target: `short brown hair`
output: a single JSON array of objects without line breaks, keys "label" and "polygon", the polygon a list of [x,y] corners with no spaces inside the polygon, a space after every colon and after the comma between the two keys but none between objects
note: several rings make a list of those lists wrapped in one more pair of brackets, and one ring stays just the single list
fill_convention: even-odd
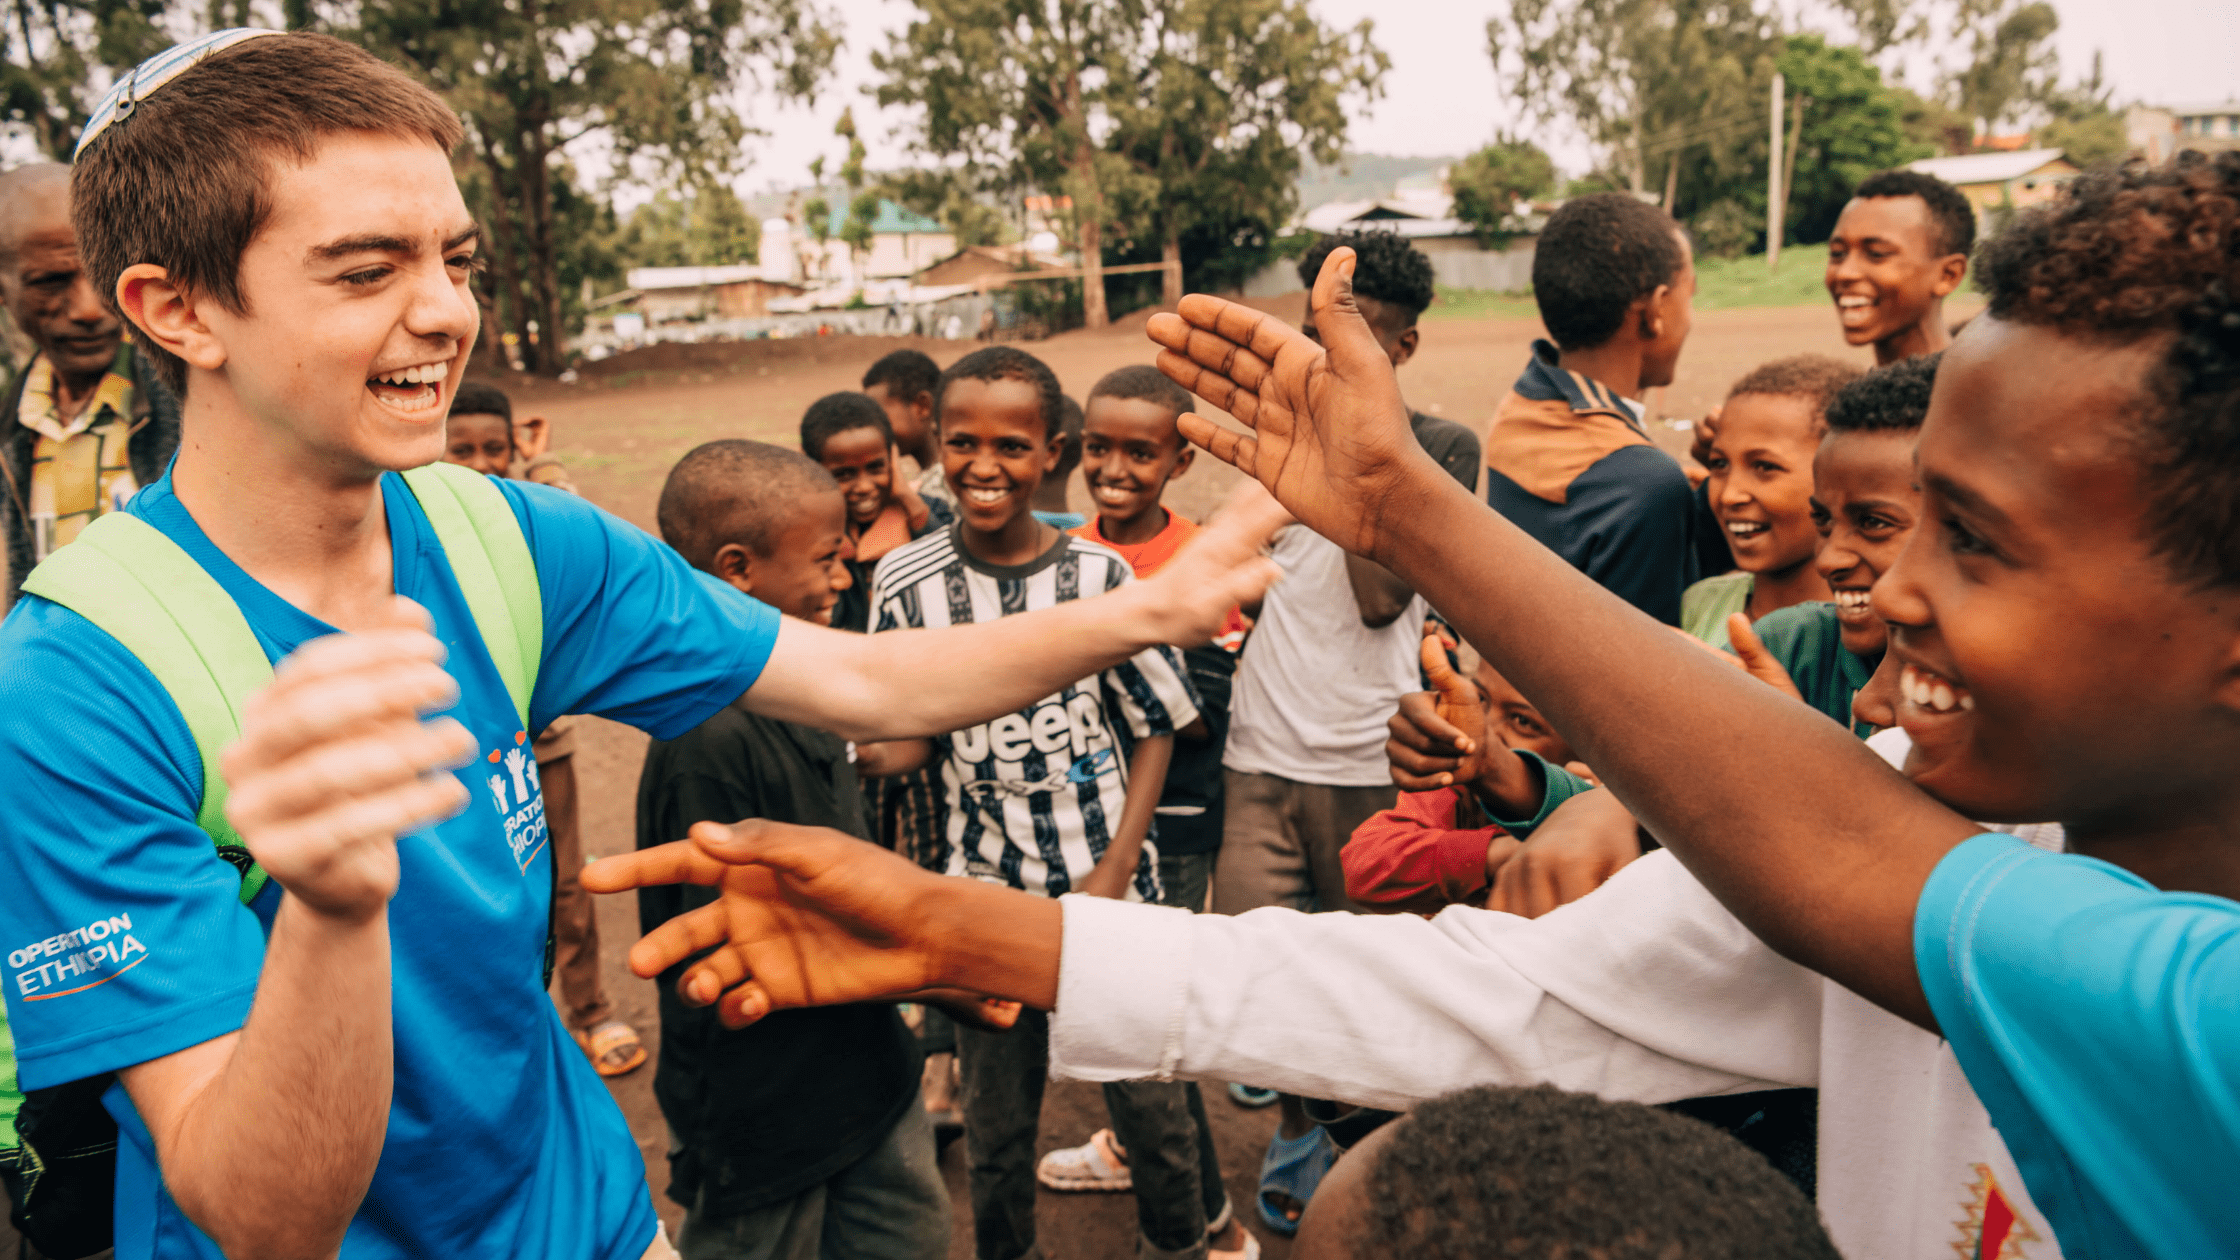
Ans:
[{"label": "short brown hair", "polygon": [[1770,361],[1752,370],[1734,384],[1727,398],[1751,394],[1803,398],[1811,404],[1816,423],[1823,423],[1828,406],[1840,389],[1862,376],[1861,368],[1826,355],[1803,354]]},{"label": "short brown hair", "polygon": [[[464,131],[455,113],[427,88],[360,48],[320,34],[294,33],[245,41],[213,54],[155,91],[96,138],[76,164],[72,181],[72,220],[83,262],[98,292],[114,310],[117,281],[126,267],[146,262],[164,267],[175,284],[238,314],[246,309],[238,284],[240,257],[271,215],[268,174],[275,156],[310,161],[321,137],[341,133],[372,133],[427,140],[448,153],[460,143]],[[166,384],[184,393],[186,364],[133,328],[133,334]]]}]

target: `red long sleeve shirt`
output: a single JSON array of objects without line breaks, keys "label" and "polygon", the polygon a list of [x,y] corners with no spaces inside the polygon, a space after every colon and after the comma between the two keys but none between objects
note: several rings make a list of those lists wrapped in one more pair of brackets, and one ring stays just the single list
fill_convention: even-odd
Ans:
[{"label": "red long sleeve shirt", "polygon": [[1347,893],[1355,902],[1381,911],[1432,914],[1449,905],[1483,900],[1489,883],[1486,867],[1488,845],[1511,833],[1484,820],[1484,811],[1458,787],[1399,795],[1395,807],[1379,812],[1358,827],[1341,852]]}]

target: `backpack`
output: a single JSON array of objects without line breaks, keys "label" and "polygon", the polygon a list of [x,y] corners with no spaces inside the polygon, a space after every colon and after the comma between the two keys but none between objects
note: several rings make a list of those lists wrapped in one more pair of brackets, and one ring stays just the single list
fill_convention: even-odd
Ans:
[{"label": "backpack", "polygon": [[[224,815],[227,786],[220,772],[220,751],[238,737],[241,704],[274,676],[272,667],[246,620],[222,587],[189,554],[152,525],[122,511],[96,518],[74,541],[51,554],[27,577],[22,589],[71,609],[108,633],[145,665],[179,708],[200,753],[205,784],[197,819],[221,858],[239,871],[241,903],[251,903],[268,880]],[[483,475],[440,462],[401,474],[428,518],[525,730],[542,647],[541,589],[524,533],[503,493]],[[86,1257],[112,1246],[116,1124],[101,1102],[113,1073],[26,1092],[17,1120],[18,1154],[9,1182],[15,1227],[43,1254],[56,1260]],[[544,979],[550,981],[554,944],[548,918]]]}]

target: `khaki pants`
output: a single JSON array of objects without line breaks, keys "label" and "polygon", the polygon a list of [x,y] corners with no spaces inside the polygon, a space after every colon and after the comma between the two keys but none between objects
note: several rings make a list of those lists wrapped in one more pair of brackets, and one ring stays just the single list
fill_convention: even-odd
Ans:
[{"label": "khaki pants", "polygon": [[1226,770],[1223,841],[1213,877],[1212,912],[1228,916],[1267,906],[1282,906],[1307,912],[1362,909],[1347,897],[1340,851],[1358,825],[1395,803],[1398,790],[1391,786],[1333,786],[1302,783],[1267,774]]}]

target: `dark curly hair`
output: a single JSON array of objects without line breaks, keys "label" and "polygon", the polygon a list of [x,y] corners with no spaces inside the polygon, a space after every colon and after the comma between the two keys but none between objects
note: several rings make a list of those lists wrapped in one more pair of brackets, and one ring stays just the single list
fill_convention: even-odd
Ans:
[{"label": "dark curly hair", "polygon": [[455,415],[495,415],[503,417],[510,423],[512,419],[512,408],[509,397],[499,388],[482,381],[467,381],[458,387],[448,414]]},{"label": "dark curly hair", "polygon": [[1971,254],[1976,240],[1976,220],[1973,207],[1953,185],[1924,173],[1902,169],[1878,172],[1867,177],[1854,190],[1853,197],[1859,199],[1918,197],[1926,204],[1938,234],[1935,246],[1939,255]]},{"label": "dark curly hair", "polygon": [[1538,1260],[1662,1260],[1678,1256],[1757,1260],[1836,1260],[1813,1203],[1760,1156],[1711,1126],[1664,1110],[1541,1086],[1521,1089],[1480,1086],[1425,1102],[1398,1123],[1368,1172],[1367,1201],[1356,1216],[1352,1254],[1466,1260],[1484,1256],[1528,1256]]},{"label": "dark curly hair", "polygon": [[1860,378],[1861,370],[1851,364],[1826,355],[1804,354],[1773,360],[1754,369],[1731,386],[1728,399],[1748,394],[1800,397],[1811,402],[1816,420],[1822,418],[1839,390]]},{"label": "dark curly hair", "polygon": [[1909,432],[1918,429],[1925,417],[1942,351],[1907,358],[1867,372],[1840,388],[1824,409],[1823,419],[1830,432]]},{"label": "dark curly hair", "polygon": [[890,396],[907,401],[916,399],[919,394],[934,392],[940,379],[940,369],[930,357],[921,351],[905,349],[891,352],[878,360],[867,370],[860,383],[863,391],[884,384]]},{"label": "dark curly hair", "polygon": [[1063,433],[1066,400],[1056,376],[1041,359],[1009,345],[995,345],[982,348],[964,356],[941,374],[934,390],[934,422],[937,429],[941,421],[947,392],[953,382],[966,379],[979,381],[1018,380],[1034,385],[1038,392],[1045,439]]},{"label": "dark curly hair", "polygon": [[1675,279],[1687,261],[1676,222],[1663,210],[1622,191],[1574,197],[1550,216],[1537,241],[1532,270],[1533,293],[1545,328],[1561,350],[1584,350],[1607,343],[1619,330],[1629,306]]},{"label": "dark curly hair", "polygon": [[1392,305],[1406,313],[1406,323],[1391,332],[1403,331],[1417,320],[1435,298],[1435,278],[1430,259],[1393,231],[1369,231],[1340,232],[1318,239],[1301,258],[1297,267],[1303,283],[1311,290],[1330,252],[1343,245],[1354,249],[1358,257],[1352,286],[1356,295]]},{"label": "dark curly hair", "polygon": [[868,428],[878,431],[890,447],[894,440],[889,420],[884,407],[863,392],[843,391],[826,395],[810,405],[800,424],[799,439],[802,452],[811,459],[821,461],[823,449],[832,436],[857,429]]},{"label": "dark curly hair", "polygon": [[1147,401],[1180,415],[1194,410],[1193,396],[1151,365],[1130,365],[1113,370],[1097,381],[1087,396],[1091,402],[1100,397]]},{"label": "dark curly hair", "polygon": [[1977,280],[1994,318],[2118,344],[2166,336],[2168,349],[2141,385],[2151,405],[2134,419],[2155,548],[2183,579],[2224,586],[2240,585],[2240,151],[2207,156],[2188,150],[2160,168],[2138,164],[2080,175],[2053,200],[2022,212],[1979,252]]}]

